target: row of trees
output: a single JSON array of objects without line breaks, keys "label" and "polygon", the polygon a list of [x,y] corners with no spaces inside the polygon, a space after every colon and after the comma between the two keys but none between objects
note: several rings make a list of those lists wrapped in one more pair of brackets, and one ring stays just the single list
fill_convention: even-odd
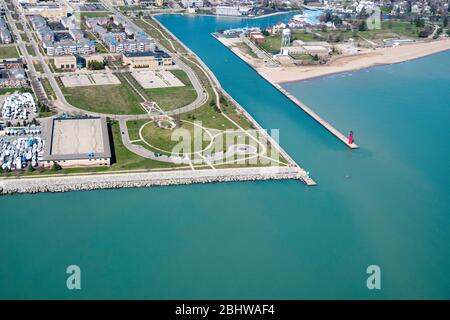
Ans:
[{"label": "row of trees", "polygon": [[100,70],[105,69],[105,64],[104,62],[96,61],[93,60],[88,62],[87,68],[91,70]]}]

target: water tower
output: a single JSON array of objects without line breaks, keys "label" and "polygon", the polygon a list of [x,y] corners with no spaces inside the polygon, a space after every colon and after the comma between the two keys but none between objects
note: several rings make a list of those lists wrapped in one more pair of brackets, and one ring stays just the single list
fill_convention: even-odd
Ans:
[{"label": "water tower", "polygon": [[288,28],[286,28],[282,30],[281,47],[286,46],[290,46],[291,38],[291,30]]}]

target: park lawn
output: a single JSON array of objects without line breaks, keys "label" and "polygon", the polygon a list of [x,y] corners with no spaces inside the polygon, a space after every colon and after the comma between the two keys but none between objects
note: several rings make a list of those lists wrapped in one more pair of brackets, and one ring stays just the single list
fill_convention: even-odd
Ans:
[{"label": "park lawn", "polygon": [[175,168],[180,166],[172,163],[161,162],[141,157],[130,151],[124,146],[122,142],[120,129],[117,122],[112,122],[111,128],[113,137],[114,149],[114,153],[116,158],[116,162],[110,168],[110,170],[150,169],[163,168]]},{"label": "park lawn", "polygon": [[39,61],[34,61],[34,64],[33,64],[36,71],[42,73],[44,73],[44,71],[43,67]]},{"label": "park lawn", "polygon": [[130,140],[131,141],[140,139],[139,135],[139,131],[142,125],[149,121],[148,119],[143,119],[145,120],[130,120],[126,122],[127,127]]},{"label": "park lawn", "polygon": [[[281,48],[281,34],[275,34],[277,35],[273,35],[267,36],[265,42],[260,44],[260,48],[261,47],[266,51],[273,54],[275,53],[279,53]],[[291,39],[292,41],[297,40],[301,40],[305,42],[318,41],[322,40],[315,35],[310,33],[307,33],[302,31],[298,31],[293,33],[292,34]]]},{"label": "park lawn", "polygon": [[[194,147],[196,143],[201,146],[202,149],[208,146],[210,142],[209,136],[204,131],[197,127],[198,132],[202,133],[198,136],[194,136],[194,128],[195,126],[191,123],[181,121],[177,126],[175,130],[160,128],[153,122],[148,123],[148,120],[147,120],[142,130],[142,135],[145,141],[154,147],[157,152],[159,148],[167,153],[171,153],[174,147],[182,141],[186,141],[181,138],[181,137],[177,140],[173,141],[172,138],[173,133],[178,129],[183,129],[187,131],[183,132],[179,131],[180,135],[186,133],[185,139],[191,142],[190,145],[190,150],[185,150],[183,151],[189,153],[194,151]],[[152,149],[148,146],[147,144],[147,148]],[[200,150],[195,150],[196,151],[202,151]]]},{"label": "park lawn", "polygon": [[81,12],[80,14],[81,18],[99,17],[109,16],[113,14],[112,13],[108,11],[101,11],[99,12]]},{"label": "park lawn", "polygon": [[47,78],[42,78],[41,81],[43,87],[47,95],[47,97],[51,100],[55,100],[56,98],[56,97],[49,81]]},{"label": "park lawn", "polygon": [[29,92],[29,90],[25,88],[19,87],[20,88],[8,87],[6,88],[0,88],[0,95],[11,94],[17,92],[21,93],[24,92]]},{"label": "park lawn", "polygon": [[408,22],[394,21],[383,21],[382,24],[382,30],[386,30],[390,32],[396,33],[398,36],[403,37],[412,37],[417,38],[420,28],[417,28],[415,25]]},{"label": "park lawn", "polygon": [[97,85],[69,88],[63,86],[62,90],[68,102],[74,106],[87,111],[111,114],[142,114],[144,111],[140,104],[142,100],[133,90],[128,84],[123,83],[119,85]]},{"label": "park lawn", "polygon": [[17,49],[15,45],[8,45],[6,46],[0,46],[0,59],[13,58],[18,58],[19,56],[18,50]]},{"label": "park lawn", "polygon": [[275,35],[269,36],[265,38],[265,42],[261,43],[260,46],[262,48],[269,53],[275,54],[276,53],[280,52],[281,44],[281,35],[277,35],[279,34]]},{"label": "park lawn", "polygon": [[26,48],[27,52],[32,56],[36,56],[36,54],[32,45],[27,45]]},{"label": "park lawn", "polygon": [[415,26],[415,25],[408,22],[392,21],[382,21],[381,29],[376,29],[365,31],[357,31],[360,35],[367,39],[375,40],[379,40],[389,38],[403,37],[414,38],[418,38],[418,33],[420,29]]},{"label": "park lawn", "polygon": [[171,110],[179,108],[187,105],[191,103],[197,98],[197,94],[186,73],[182,70],[171,70],[170,72],[176,76],[185,86],[176,87],[160,88],[145,89],[145,91],[149,96],[151,101],[155,101],[163,110]]}]

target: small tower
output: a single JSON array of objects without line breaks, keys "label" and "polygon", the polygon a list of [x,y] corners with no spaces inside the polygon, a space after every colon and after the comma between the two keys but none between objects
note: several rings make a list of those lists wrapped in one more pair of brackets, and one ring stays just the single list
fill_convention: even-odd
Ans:
[{"label": "small tower", "polygon": [[348,139],[348,144],[352,145],[350,144],[352,144],[354,140],[353,139],[353,131],[350,131]]},{"label": "small tower", "polygon": [[281,47],[288,46],[290,46],[291,40],[291,30],[288,28],[286,28],[282,30]]}]

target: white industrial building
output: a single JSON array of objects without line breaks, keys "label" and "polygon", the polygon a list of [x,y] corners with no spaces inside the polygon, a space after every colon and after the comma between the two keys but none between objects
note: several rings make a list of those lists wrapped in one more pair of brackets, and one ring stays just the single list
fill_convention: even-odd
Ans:
[{"label": "white industrial building", "polygon": [[202,0],[182,0],[181,3],[184,8],[193,8],[191,7],[199,8],[204,6],[204,1]]},{"label": "white industrial building", "polygon": [[251,7],[228,6],[217,6],[216,9],[216,15],[231,16],[248,16],[252,9]]}]

